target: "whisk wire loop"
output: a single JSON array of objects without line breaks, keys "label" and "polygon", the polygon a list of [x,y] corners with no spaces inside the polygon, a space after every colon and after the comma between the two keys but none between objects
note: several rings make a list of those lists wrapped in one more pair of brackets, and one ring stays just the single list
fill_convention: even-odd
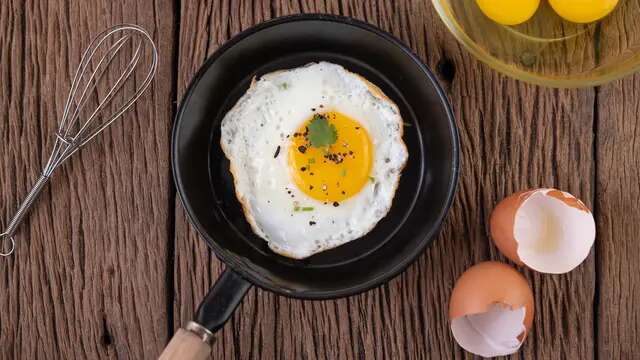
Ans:
[{"label": "whisk wire loop", "polygon": [[[79,115],[81,110],[89,99],[87,95],[94,91],[97,87],[98,83],[102,76],[106,71],[111,62],[117,53],[125,44],[130,39],[130,35],[120,39],[113,44],[107,52],[107,55],[103,56],[95,67],[89,78],[94,78],[98,80],[91,82],[87,81],[85,86],[78,101],[79,103],[76,107],[74,112],[71,116],[72,121],[76,119]],[[60,128],[63,129],[67,123],[66,113],[61,122]],[[73,80],[76,85],[75,91],[77,91],[77,87],[82,80],[82,76],[81,77]],[[85,71],[87,65],[88,67],[89,62],[84,63],[85,59],[82,60],[82,65]],[[67,136],[72,129],[71,127],[67,127],[65,136]],[[73,101],[67,104],[70,109],[73,105]],[[96,52],[92,52],[89,57],[90,59]],[[106,60],[106,66],[102,66]],[[100,74],[96,77],[99,70]],[[80,73],[84,75],[84,71]],[[68,101],[72,101],[71,97]]]},{"label": "whisk wire loop", "polygon": [[[0,256],[5,257],[12,255],[15,250],[15,240],[13,236],[9,236],[6,232],[1,234],[0,235]],[[8,246],[7,244],[8,241]]]}]

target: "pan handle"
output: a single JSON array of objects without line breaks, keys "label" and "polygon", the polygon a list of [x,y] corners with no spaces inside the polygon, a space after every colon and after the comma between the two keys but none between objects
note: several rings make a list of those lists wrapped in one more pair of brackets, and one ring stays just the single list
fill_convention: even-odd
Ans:
[{"label": "pan handle", "polygon": [[195,321],[189,322],[183,329],[179,329],[160,356],[159,360],[175,360],[179,359],[190,360],[204,360],[209,358],[212,346],[215,341],[214,334],[223,327],[240,303],[252,285],[228,267],[223,273],[200,305],[195,317]]}]

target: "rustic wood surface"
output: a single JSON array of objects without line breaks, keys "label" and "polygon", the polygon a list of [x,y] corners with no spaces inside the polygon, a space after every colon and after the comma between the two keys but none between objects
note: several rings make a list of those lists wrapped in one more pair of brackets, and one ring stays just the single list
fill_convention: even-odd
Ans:
[{"label": "rustic wood surface", "polygon": [[456,346],[447,327],[447,301],[455,279],[470,265],[488,259],[506,260],[489,243],[487,221],[491,209],[504,196],[526,187],[553,186],[574,193],[594,208],[599,234],[594,251],[586,262],[568,275],[546,276],[523,270],[534,289],[537,307],[533,331],[516,359],[631,359],[640,357],[640,267],[635,260],[640,252],[639,223],[640,136],[636,124],[640,106],[640,75],[594,89],[552,90],[524,84],[497,74],[471,57],[446,30],[428,0],[359,0],[71,1],[8,0],[0,2],[0,194],[0,222],[10,216],[45,162],[72,73],[91,35],[111,24],[134,21],[152,32],[162,56],[158,75],[150,90],[126,116],[87,149],[63,167],[18,235],[17,255],[0,261],[0,359],[64,358],[155,359],[177,327],[190,319],[197,305],[224,267],[191,229],[171,183],[169,160],[170,129],[175,109],[190,80],[205,59],[234,34],[264,20],[283,15],[302,12],[322,12],[351,16],[376,25],[402,39],[438,74],[452,102],[460,130],[462,150],[462,177],[455,203],[438,239],[405,273],[384,286],[356,297],[333,301],[309,302],[288,299],[252,289],[214,347],[214,358],[229,359],[447,359],[472,357]]}]

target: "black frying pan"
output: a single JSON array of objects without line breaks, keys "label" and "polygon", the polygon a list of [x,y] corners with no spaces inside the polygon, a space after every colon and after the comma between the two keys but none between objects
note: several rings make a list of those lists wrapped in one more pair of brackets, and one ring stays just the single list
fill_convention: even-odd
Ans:
[{"label": "black frying pan", "polygon": [[[206,61],[190,85],[177,115],[173,135],[172,163],[177,190],[192,223],[217,256],[227,265],[227,269],[202,303],[193,322],[178,331],[162,358],[199,358],[208,354],[214,333],[222,327],[252,284],[285,296],[304,299],[329,299],[357,294],[384,283],[405,269],[435,236],[451,204],[457,182],[458,164],[458,136],[453,116],[445,96],[429,69],[405,46],[390,35],[370,25],[348,18],[324,15],[296,15],[268,21],[241,33],[225,44]],[[293,260],[273,253],[262,239],[253,233],[236,198],[228,161],[220,148],[220,122],[226,113],[247,89],[252,78],[276,70],[296,67],[321,60],[337,63],[377,84],[399,107],[405,123],[404,140],[409,150],[409,161],[404,171],[390,212],[368,235],[342,246],[302,260]]]}]

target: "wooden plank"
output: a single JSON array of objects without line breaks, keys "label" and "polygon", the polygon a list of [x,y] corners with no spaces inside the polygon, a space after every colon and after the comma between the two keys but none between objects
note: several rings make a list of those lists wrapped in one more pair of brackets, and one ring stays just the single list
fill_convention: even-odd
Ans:
[{"label": "wooden plank", "polygon": [[[598,111],[596,152],[598,163],[597,174],[597,225],[600,234],[597,241],[598,299],[596,310],[598,316],[597,339],[597,352],[600,358],[637,358],[640,341],[640,268],[637,259],[640,247],[637,237],[640,226],[637,220],[640,215],[638,204],[640,193],[638,186],[640,157],[638,149],[638,124],[640,84],[640,76],[636,75],[601,87],[598,94],[597,107]],[[637,20],[638,4],[634,2],[626,2],[601,24],[600,54],[602,63],[612,63],[618,56],[634,53],[628,49],[637,49],[640,44],[640,24]]]},{"label": "wooden plank", "polygon": [[152,32],[163,55],[156,81],[134,108],[96,140],[61,168],[18,234],[16,254],[0,262],[0,359],[73,358],[145,358],[160,351],[167,339],[167,249],[170,220],[173,214],[168,153],[172,106],[173,5],[171,1],[63,1],[13,0],[0,2],[0,109],[4,115],[0,125],[0,206],[1,222],[11,216],[37,176],[52,147],[56,128],[76,66],[91,37],[106,27],[123,22],[139,23]]},{"label": "wooden plank", "polygon": [[597,206],[598,219],[597,223],[599,234],[597,244],[599,285],[597,311],[598,318],[597,339],[597,347],[600,358],[630,359],[638,356],[638,347],[640,339],[640,268],[637,261],[640,250],[638,235],[640,230],[638,202],[640,201],[640,190],[637,183],[640,178],[640,153],[638,149],[638,115],[640,111],[638,100],[640,93],[640,76],[636,76],[602,87],[599,93],[598,101],[599,117],[598,121],[597,152],[598,163],[597,180],[598,197]]},{"label": "wooden plank", "polygon": [[[522,84],[499,75],[471,58],[448,33],[427,1],[421,0],[397,2],[389,0],[294,1],[280,0],[270,2],[233,1],[182,2],[180,14],[180,35],[179,94],[183,93],[192,75],[207,56],[232,35],[264,19],[299,12],[331,12],[355,17],[377,25],[402,39],[431,67],[443,69],[441,77],[452,101],[460,128],[462,145],[462,178],[456,202],[439,238],[408,271],[385,286],[359,296],[334,301],[306,302],[287,299],[253,289],[223,332],[214,352],[217,358],[343,358],[414,359],[437,358],[447,359],[468,357],[451,339],[446,316],[448,298],[455,279],[469,266],[485,259],[503,259],[489,243],[487,222],[490,211],[496,202],[510,193],[527,187],[556,186],[573,193],[590,203],[592,195],[594,90],[550,90]],[[544,276],[524,270],[535,291],[537,312],[533,332],[520,354],[521,358],[556,358],[591,359],[594,355],[594,261],[592,256],[583,266],[568,275]],[[176,205],[175,328],[190,319],[195,307],[224,266],[211,255],[187,222],[181,204]]]}]

